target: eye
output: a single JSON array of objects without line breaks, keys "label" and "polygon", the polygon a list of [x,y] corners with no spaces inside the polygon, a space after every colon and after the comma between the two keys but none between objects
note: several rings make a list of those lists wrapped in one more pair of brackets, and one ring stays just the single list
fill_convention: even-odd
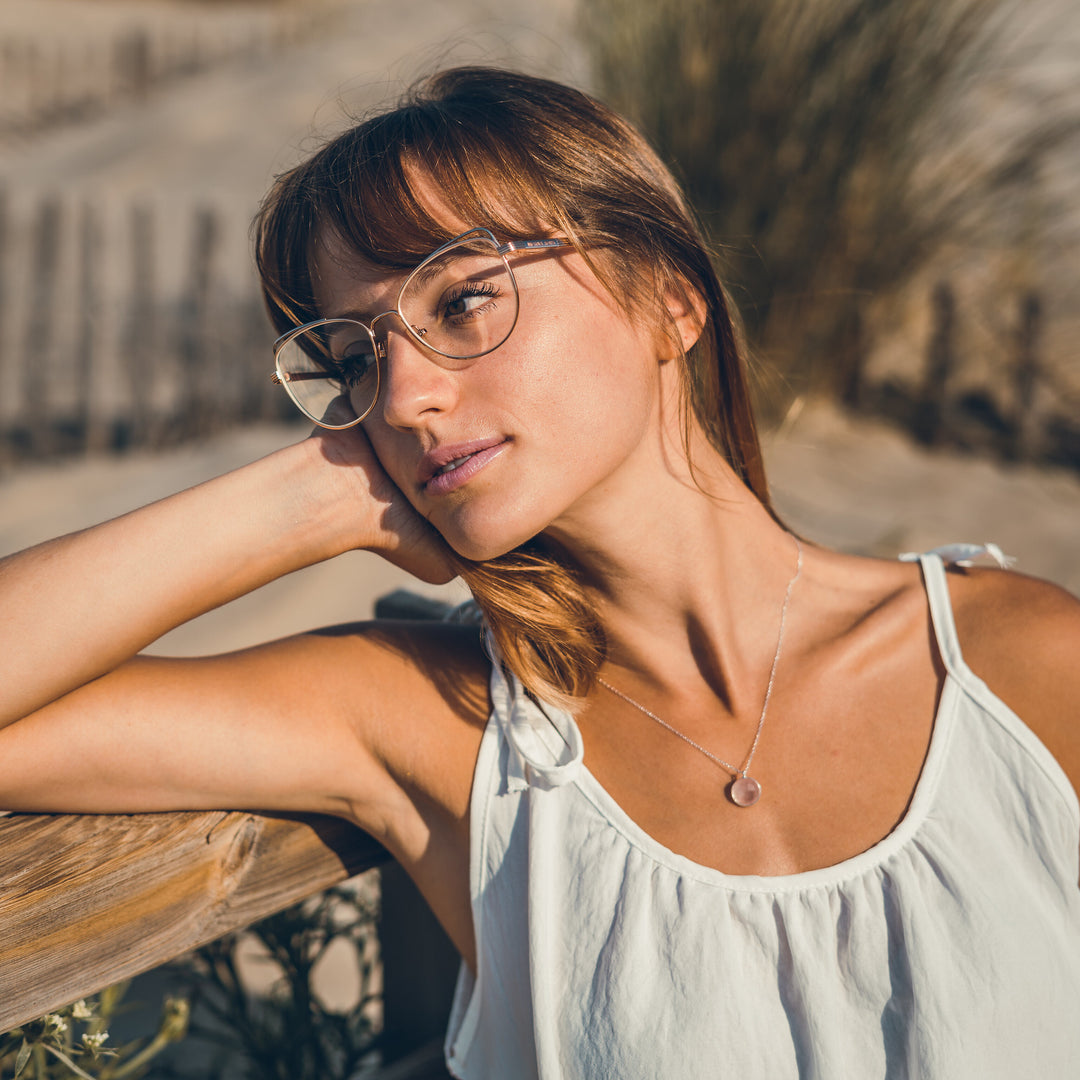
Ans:
[{"label": "eye", "polygon": [[357,341],[348,345],[339,356],[335,357],[335,373],[346,386],[352,387],[369,376],[377,361],[369,341]]},{"label": "eye", "polygon": [[492,282],[469,281],[457,285],[443,298],[441,314],[443,318],[456,322],[477,317],[496,307],[496,301],[500,294],[499,288]]}]

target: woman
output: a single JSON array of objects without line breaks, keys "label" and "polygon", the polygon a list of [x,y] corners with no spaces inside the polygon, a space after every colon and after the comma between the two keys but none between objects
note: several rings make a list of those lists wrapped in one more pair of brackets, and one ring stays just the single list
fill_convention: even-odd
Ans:
[{"label": "woman", "polygon": [[[3,802],[12,808],[92,812],[227,807],[333,812],[375,834],[408,869],[465,960],[446,1047],[458,1077],[967,1076],[1064,1075],[1080,1058],[1080,908],[1077,805],[1080,606],[1057,588],[1013,574],[841,556],[792,537],[771,511],[733,327],[703,245],[672,177],[629,125],[591,99],[559,85],[509,73],[467,68],[433,77],[402,107],[350,130],[277,183],[258,218],[258,262],[280,340],[276,378],[319,425],[310,440],[113,522],[26,552],[3,563]],[[308,634],[223,657],[174,661],[133,655],[169,628],[290,571],[362,547],[432,582],[463,573],[487,619],[486,650],[473,625],[360,625]]]}]

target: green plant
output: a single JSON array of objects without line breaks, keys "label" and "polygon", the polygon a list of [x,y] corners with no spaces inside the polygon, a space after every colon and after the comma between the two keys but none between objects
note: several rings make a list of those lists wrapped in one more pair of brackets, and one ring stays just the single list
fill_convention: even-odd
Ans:
[{"label": "green plant", "polygon": [[714,245],[723,251],[723,272],[743,313],[750,343],[781,370],[794,390],[844,390],[856,378],[868,301],[899,289],[935,255],[952,247],[1008,247],[1011,233],[1024,228],[1013,208],[1036,199],[1040,162],[1076,128],[1075,116],[1049,100],[1035,101],[1028,111],[992,107],[1008,94],[1021,63],[1008,50],[1025,7],[1014,0],[590,0],[581,14],[598,92],[638,122],[684,179]]},{"label": "green plant", "polygon": [[[373,1055],[382,1018],[375,925],[378,902],[370,890],[339,887],[326,892],[199,949],[171,966],[183,993],[165,1000],[159,1028],[153,1036],[119,1047],[109,1046],[108,1027],[119,1011],[129,983],[119,984],[0,1036],[0,1080],[140,1080],[144,1077],[249,1080],[350,1080]],[[333,1009],[318,994],[316,971],[332,947],[347,947],[356,959],[357,988],[347,1008]],[[162,1049],[187,1037],[180,1067],[159,1058]],[[254,992],[250,984],[260,964],[275,974],[266,993]],[[189,1069],[190,1059],[206,1058],[208,1050],[211,1061]]]},{"label": "green plant", "polygon": [[166,998],[157,1032],[150,1038],[118,1047],[109,1047],[108,1027],[118,1010],[129,984],[123,983],[104,990],[96,997],[78,1001],[0,1036],[0,1077],[22,1078],[26,1080],[67,1080],[73,1076],[88,1080],[135,1080],[146,1075],[155,1057],[167,1046],[183,1038],[187,1029],[189,1012],[187,1000],[180,998]]},{"label": "green plant", "polygon": [[[237,934],[231,934],[200,949],[176,966],[177,974],[192,1002],[191,1043],[201,1043],[213,1049],[213,1063],[195,1073],[162,1068],[161,1076],[244,1077],[253,1080],[349,1080],[375,1049],[381,1002],[375,932],[376,901],[369,894],[338,887],[273,916]],[[313,983],[313,976],[330,948],[343,943],[353,951],[357,961],[358,987],[348,1008],[341,1011],[326,1006]],[[267,994],[252,993],[241,957],[253,954],[276,974]]]}]

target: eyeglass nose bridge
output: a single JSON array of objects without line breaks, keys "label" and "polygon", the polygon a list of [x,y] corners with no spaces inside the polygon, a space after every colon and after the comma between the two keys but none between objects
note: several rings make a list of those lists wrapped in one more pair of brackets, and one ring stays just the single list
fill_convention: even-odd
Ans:
[{"label": "eyeglass nose bridge", "polygon": [[373,317],[365,327],[373,339],[379,359],[385,359],[387,355],[386,336],[385,332],[380,336],[376,331],[376,322],[390,316],[396,316],[404,328],[409,337],[422,344],[427,333],[427,328],[418,327],[408,322],[399,310],[395,308],[381,313]]}]

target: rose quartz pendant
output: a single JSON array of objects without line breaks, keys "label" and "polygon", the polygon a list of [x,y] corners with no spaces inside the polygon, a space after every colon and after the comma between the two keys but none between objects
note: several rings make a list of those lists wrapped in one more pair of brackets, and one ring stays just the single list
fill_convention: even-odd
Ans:
[{"label": "rose quartz pendant", "polygon": [[736,778],[729,787],[729,795],[732,802],[741,807],[748,807],[753,805],[761,798],[761,785],[751,777],[744,775]]}]

